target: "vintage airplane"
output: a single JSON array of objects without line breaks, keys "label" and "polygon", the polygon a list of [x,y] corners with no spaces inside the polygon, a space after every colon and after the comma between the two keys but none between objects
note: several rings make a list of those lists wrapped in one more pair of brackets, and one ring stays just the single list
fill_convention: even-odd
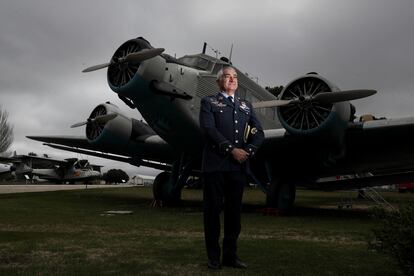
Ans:
[{"label": "vintage airplane", "polygon": [[11,171],[11,169],[10,171],[11,165],[5,164],[0,164],[0,178],[6,176],[4,175],[9,175]]},{"label": "vintage airplane", "polygon": [[[252,160],[251,182],[259,184],[267,195],[267,202],[269,206],[287,210],[292,207],[295,197],[296,187],[303,186],[316,189],[356,188],[378,183],[376,174],[390,172],[384,179],[391,181],[403,177],[413,177],[408,171],[413,167],[414,153],[411,137],[414,132],[414,118],[360,122],[354,121],[356,108],[348,101],[370,96],[377,91],[369,90],[340,91],[335,85],[316,73],[310,73],[289,82],[277,98],[237,69],[239,86],[236,96],[252,102],[265,130],[265,142]],[[126,41],[116,50],[110,62],[85,69],[84,73],[108,67],[107,78],[110,87],[129,108],[137,108],[147,123],[127,117],[114,105],[109,102],[96,106],[87,121],[73,126],[86,125],[86,137],[54,136],[27,136],[55,148],[151,167],[163,170],[154,181],[154,195],[156,199],[179,200],[181,190],[189,176],[200,174],[200,157],[204,142],[198,120],[201,97],[218,93],[216,73],[231,62],[225,58],[217,59],[204,53],[184,56],[177,59],[164,53],[162,48],[153,48],[147,40],[140,37]],[[352,182],[346,181],[319,182],[315,180],[325,177],[350,174],[365,174],[369,172],[374,176],[365,182],[354,178]]]},{"label": "vintage airplane", "polygon": [[16,175],[17,179],[25,179],[25,176],[32,180],[35,175],[38,178],[56,182],[57,183],[63,183],[67,182],[72,183],[80,181],[82,182],[89,181],[99,178],[101,176],[100,169],[102,166],[89,164],[88,160],[83,159],[79,160],[75,158],[60,159],[52,158],[45,154],[42,156],[38,156],[37,154],[31,153],[27,155],[18,155],[14,151],[14,155],[9,157],[0,157],[0,163],[13,164],[9,167],[9,171],[13,172]]}]

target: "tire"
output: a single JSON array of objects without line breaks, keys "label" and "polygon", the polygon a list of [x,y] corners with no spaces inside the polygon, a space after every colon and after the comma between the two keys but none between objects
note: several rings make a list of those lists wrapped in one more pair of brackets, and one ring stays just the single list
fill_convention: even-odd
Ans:
[{"label": "tire", "polygon": [[160,172],[162,173],[158,174],[154,180],[153,185],[153,196],[155,200],[165,200],[167,197],[168,191],[168,187],[167,186],[171,176],[171,173],[167,172]]},{"label": "tire", "polygon": [[267,195],[267,199],[266,202],[268,207],[272,208],[276,208],[285,213],[290,212],[293,208],[296,194],[296,190],[295,183],[281,180],[272,180],[269,192]]}]

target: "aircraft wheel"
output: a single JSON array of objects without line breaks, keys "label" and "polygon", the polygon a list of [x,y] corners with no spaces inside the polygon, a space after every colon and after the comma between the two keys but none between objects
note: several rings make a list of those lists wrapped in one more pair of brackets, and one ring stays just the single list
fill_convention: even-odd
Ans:
[{"label": "aircraft wheel", "polygon": [[271,183],[266,202],[268,207],[273,208],[278,208],[281,212],[286,213],[290,212],[293,208],[296,192],[296,187],[294,182],[290,182],[283,180],[274,179]]},{"label": "aircraft wheel", "polygon": [[154,180],[153,185],[153,195],[155,200],[163,200],[167,199],[168,191],[169,187],[168,186],[170,180],[171,174],[172,173],[166,172],[160,172],[162,173],[158,174]]}]

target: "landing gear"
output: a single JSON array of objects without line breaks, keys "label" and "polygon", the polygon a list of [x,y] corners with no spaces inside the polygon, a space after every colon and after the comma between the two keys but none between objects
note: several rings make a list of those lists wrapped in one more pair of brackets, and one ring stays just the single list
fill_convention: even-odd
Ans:
[{"label": "landing gear", "polygon": [[172,172],[168,172],[164,171],[157,175],[154,181],[153,186],[153,192],[154,200],[153,205],[161,207],[165,202],[172,203],[178,203],[181,198],[181,191],[183,187],[184,187],[191,172],[192,165],[192,161],[184,155],[182,155],[181,159],[173,164],[172,168]]},{"label": "landing gear", "polygon": [[293,209],[293,205],[295,200],[296,190],[295,182],[291,181],[287,181],[282,179],[273,179],[270,184],[269,190],[267,194],[266,204],[268,208],[274,208],[278,210],[283,213],[288,213]]},{"label": "landing gear", "polygon": [[167,200],[168,198],[169,191],[172,185],[169,183],[171,178],[171,173],[167,172],[160,172],[162,173],[158,174],[154,180],[153,185],[153,196],[155,200]]}]

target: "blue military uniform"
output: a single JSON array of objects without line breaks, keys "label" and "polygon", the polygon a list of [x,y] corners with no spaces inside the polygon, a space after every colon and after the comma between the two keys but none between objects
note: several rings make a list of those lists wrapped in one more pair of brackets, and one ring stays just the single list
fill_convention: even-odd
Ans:
[{"label": "blue military uniform", "polygon": [[237,258],[237,240],[241,229],[240,214],[243,189],[247,182],[247,174],[250,173],[249,160],[241,164],[235,160],[230,152],[235,148],[240,148],[249,153],[249,159],[254,155],[264,139],[263,130],[250,103],[237,97],[232,101],[223,92],[216,95],[205,97],[201,100],[200,117],[200,126],[206,138],[205,146],[203,150],[202,167],[204,191],[204,221],[205,241],[209,260],[215,262],[220,260],[221,249],[219,244],[220,230],[220,214],[224,206],[223,263],[228,262],[230,263]]},{"label": "blue military uniform", "polygon": [[200,125],[206,137],[206,144],[203,151],[202,172],[223,171],[239,171],[245,168],[249,173],[249,168],[248,164],[241,165],[229,155],[229,154],[234,147],[246,150],[250,156],[254,155],[264,139],[263,130],[249,102],[236,97],[233,102],[225,97],[221,92],[216,95],[203,98],[201,102],[200,115]]}]

